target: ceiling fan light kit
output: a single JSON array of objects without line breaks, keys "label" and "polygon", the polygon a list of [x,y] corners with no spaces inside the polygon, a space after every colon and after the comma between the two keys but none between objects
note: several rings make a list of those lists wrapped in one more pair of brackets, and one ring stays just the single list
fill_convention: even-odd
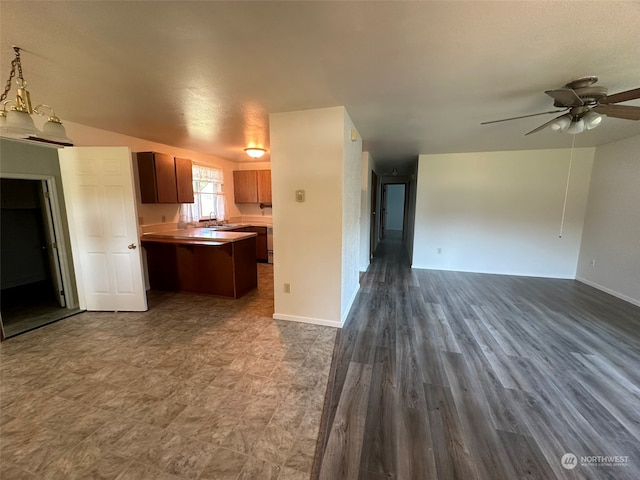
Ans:
[{"label": "ceiling fan light kit", "polygon": [[573,135],[578,134],[583,132],[586,128],[584,120],[580,119],[576,119],[578,120],[572,120],[570,126],[566,129],[566,133],[573,134]]},{"label": "ceiling fan light kit", "polygon": [[[72,146],[71,140],[67,137],[65,129],[52,107],[41,104],[32,109],[29,91],[26,89],[28,83],[24,80],[20,56],[20,48],[13,46],[15,57],[11,64],[11,70],[4,91],[0,97],[1,108],[0,113],[0,135],[9,138],[24,140],[31,140],[65,146]],[[45,110],[49,113],[48,119],[41,131],[37,129],[32,118],[31,114],[46,115]],[[15,100],[6,100],[17,72],[16,80],[17,90]]]},{"label": "ceiling fan light kit", "polygon": [[482,125],[554,113],[565,112],[564,114],[539,126],[525,135],[536,133],[548,127],[553,131],[559,133],[577,134],[597,128],[603,122],[603,115],[616,118],[630,120],[640,120],[640,106],[618,105],[620,103],[640,99],[640,88],[633,89],[609,95],[607,87],[593,86],[599,79],[595,76],[588,76],[567,83],[563,88],[545,91],[554,101],[554,106],[561,109],[499,120],[483,122]]},{"label": "ceiling fan light kit", "polygon": [[571,123],[571,117],[568,113],[555,119],[550,125],[551,130],[555,132],[560,133],[564,132],[568,128]]},{"label": "ceiling fan light kit", "polygon": [[602,120],[602,115],[597,113],[591,110],[583,115],[582,119],[585,123],[586,128],[590,130],[595,128],[601,124]]}]

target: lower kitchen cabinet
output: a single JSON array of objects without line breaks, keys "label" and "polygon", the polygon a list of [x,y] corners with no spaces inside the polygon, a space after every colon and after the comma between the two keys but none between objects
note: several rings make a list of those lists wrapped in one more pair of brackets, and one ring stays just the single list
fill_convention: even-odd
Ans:
[{"label": "lower kitchen cabinet", "polygon": [[188,243],[176,243],[145,241],[142,244],[146,251],[150,285],[152,289],[168,291],[180,291],[209,294],[234,298],[238,298],[257,287],[257,274],[255,250],[255,236],[246,239],[219,245],[208,245]]},{"label": "lower kitchen cabinet", "polygon": [[267,232],[267,227],[259,226],[251,226],[248,231],[252,232],[257,233],[256,242],[256,258],[258,262],[262,262],[264,263],[268,262]]},{"label": "lower kitchen cabinet", "polygon": [[261,226],[249,226],[247,227],[243,227],[235,228],[229,231],[240,232],[252,232],[257,234],[256,241],[256,259],[258,262],[267,263],[268,261],[267,231],[267,227]]}]

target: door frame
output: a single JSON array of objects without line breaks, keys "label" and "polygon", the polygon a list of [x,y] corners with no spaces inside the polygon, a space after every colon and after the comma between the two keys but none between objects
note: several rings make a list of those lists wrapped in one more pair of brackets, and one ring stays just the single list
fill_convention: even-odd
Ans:
[{"label": "door frame", "polygon": [[60,308],[76,309],[78,305],[78,301],[77,292],[72,288],[70,262],[70,257],[67,251],[66,244],[68,237],[63,227],[58,190],[56,186],[55,177],[48,175],[16,173],[11,173],[1,172],[0,178],[23,180],[38,180],[45,184],[46,188],[49,193],[49,200],[51,211],[52,228],[56,239],[60,271],[65,298],[66,306]]},{"label": "door frame", "polygon": [[370,231],[369,254],[369,261],[373,258],[378,239],[376,235],[377,231],[376,225],[378,208],[377,204],[378,194],[378,177],[376,173],[372,169],[371,182],[371,196]]},{"label": "door frame", "polygon": [[58,249],[58,238],[55,232],[53,220],[51,196],[47,182],[43,180],[40,183],[40,189],[39,194],[42,211],[42,217],[45,229],[44,233],[46,242],[48,264],[52,274],[52,280],[55,292],[56,299],[61,307],[66,307],[66,303],[65,285],[62,280],[62,272],[61,261]]},{"label": "door frame", "polygon": [[383,181],[381,185],[380,213],[381,213],[379,221],[379,238],[384,239],[385,228],[386,210],[386,195],[387,197],[386,183]]},{"label": "door frame", "polygon": [[386,220],[387,208],[386,204],[387,198],[387,185],[404,185],[403,211],[402,226],[402,238],[404,242],[406,239],[406,234],[408,219],[408,205],[410,182],[405,179],[399,180],[383,180],[381,188],[382,192],[381,209],[383,213],[380,219],[380,226],[381,238],[384,238],[384,224]]}]

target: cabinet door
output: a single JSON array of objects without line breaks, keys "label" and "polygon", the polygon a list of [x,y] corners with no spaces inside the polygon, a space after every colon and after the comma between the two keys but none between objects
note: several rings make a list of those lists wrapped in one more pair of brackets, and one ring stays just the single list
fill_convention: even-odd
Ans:
[{"label": "cabinet door", "polygon": [[256,242],[256,257],[258,261],[263,262],[268,262],[267,232],[267,227],[259,226],[252,226],[247,229],[251,232],[257,233]]},{"label": "cabinet door", "polygon": [[234,171],[234,197],[236,203],[257,203],[257,171],[253,170],[249,170],[247,171]]},{"label": "cabinet door", "polygon": [[156,177],[154,155],[152,152],[138,152],[137,157],[138,169],[141,198],[142,203],[158,203],[157,196]]},{"label": "cabinet door", "polygon": [[194,203],[193,181],[192,164],[190,159],[175,158],[176,183],[177,187],[177,199],[178,203]]},{"label": "cabinet door", "polygon": [[177,198],[176,175],[174,158],[169,155],[157,153],[154,153],[157,193],[157,203],[177,203]]},{"label": "cabinet door", "polygon": [[271,178],[271,170],[257,170],[257,192],[258,202],[263,203],[272,203]]}]

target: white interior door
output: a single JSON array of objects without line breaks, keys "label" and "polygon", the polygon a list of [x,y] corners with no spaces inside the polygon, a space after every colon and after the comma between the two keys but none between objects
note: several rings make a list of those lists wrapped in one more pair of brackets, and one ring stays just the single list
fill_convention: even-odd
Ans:
[{"label": "white interior door", "polygon": [[138,237],[136,203],[133,185],[132,157],[128,147],[73,147],[59,150],[60,165],[66,205],[75,271],[81,308],[94,311],[147,311],[147,301],[142,270],[142,260]]}]

